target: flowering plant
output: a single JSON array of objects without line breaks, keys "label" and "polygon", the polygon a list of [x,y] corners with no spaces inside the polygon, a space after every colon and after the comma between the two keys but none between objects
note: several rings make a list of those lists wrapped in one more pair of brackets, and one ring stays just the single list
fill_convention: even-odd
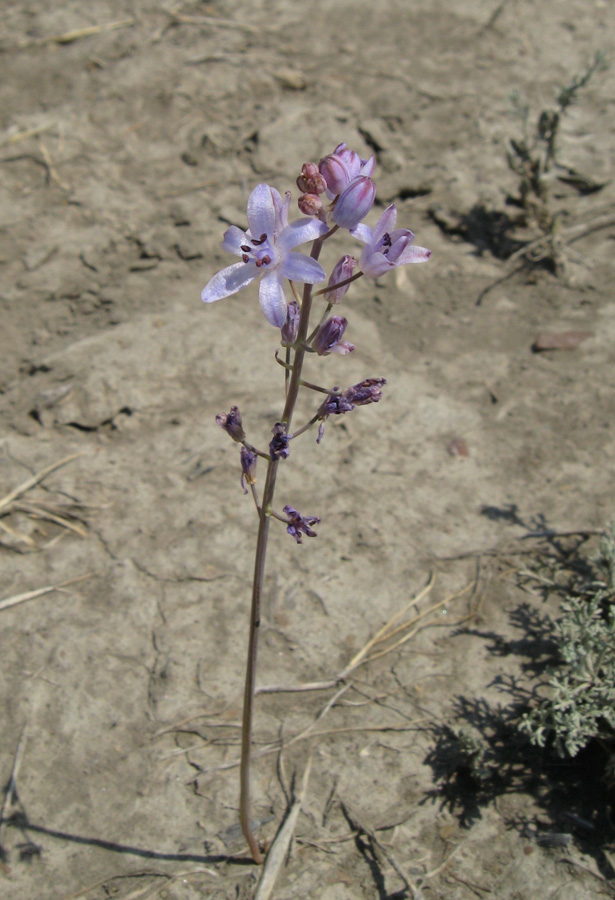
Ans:
[{"label": "flowering plant", "polygon": [[[232,406],[229,413],[217,415],[216,421],[240,447],[241,483],[245,493],[252,492],[259,520],[252,599],[242,726],[240,778],[240,823],[254,862],[262,863],[262,853],[250,826],[250,767],[257,650],[261,600],[270,523],[273,518],[285,524],[287,533],[300,545],[303,536],[317,537],[313,527],[321,522],[316,515],[303,515],[287,503],[279,513],[273,505],[278,465],[289,457],[291,441],[318,423],[317,443],[322,440],[326,419],[381,400],[385,379],[375,376],[342,390],[317,386],[301,378],[306,354],[349,354],[356,347],[343,338],[348,322],[345,316],[329,315],[334,305],[341,303],[351,283],[362,276],[374,280],[397,266],[428,261],[431,251],[413,245],[414,235],[409,229],[395,229],[397,213],[394,203],[386,209],[373,229],[362,222],[375,202],[374,159],[363,160],[343,142],[317,163],[305,163],[296,183],[301,193],[297,205],[304,217],[288,223],[291,194],[286,192],[284,201],[276,189],[261,183],[249,195],[246,231],[232,225],[224,235],[223,248],[242,259],[215,274],[202,291],[202,300],[208,303],[227,298],[259,278],[259,302],[269,324],[279,329],[285,360],[275,357],[285,371],[285,403],[279,420],[273,424],[272,437],[267,450],[260,450],[247,441],[238,407]],[[325,241],[342,228],[364,245],[356,272],[357,260],[347,253],[338,260],[329,278],[318,260]],[[326,394],[311,419],[293,432],[291,425],[300,388]],[[317,325],[310,331],[310,318],[315,297],[322,296],[327,304]],[[268,464],[261,498],[256,487],[256,469],[259,456]],[[294,248],[312,241],[310,256],[295,252]],[[327,286],[315,292],[314,285],[327,281]],[[301,297],[295,283],[303,283]],[[292,296],[288,299],[286,282]]]}]

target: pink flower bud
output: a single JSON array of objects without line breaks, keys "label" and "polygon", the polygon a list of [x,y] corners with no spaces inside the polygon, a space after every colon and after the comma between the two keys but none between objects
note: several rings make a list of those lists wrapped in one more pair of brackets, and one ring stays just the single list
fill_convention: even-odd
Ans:
[{"label": "pink flower bud", "polygon": [[[346,254],[337,262],[329,279],[328,286],[334,286],[350,278],[356,265],[357,261],[354,257]],[[335,304],[339,303],[347,291],[350,285],[346,284],[335,290],[325,293],[325,297],[328,303]]]},{"label": "pink flower bud", "polygon": [[358,176],[352,180],[338,198],[332,213],[332,220],[341,227],[349,229],[355,228],[362,220],[372,207],[375,199],[376,187],[372,179],[366,176]]},{"label": "pink flower bud", "polygon": [[317,216],[320,212],[323,206],[322,202],[318,194],[306,193],[301,196],[298,201],[298,208],[304,215],[311,216]]},{"label": "pink flower bud", "polygon": [[297,179],[297,186],[302,193],[308,193],[319,194],[324,193],[327,187],[325,180],[319,172],[318,167],[313,163],[307,163],[302,166],[302,173]]}]

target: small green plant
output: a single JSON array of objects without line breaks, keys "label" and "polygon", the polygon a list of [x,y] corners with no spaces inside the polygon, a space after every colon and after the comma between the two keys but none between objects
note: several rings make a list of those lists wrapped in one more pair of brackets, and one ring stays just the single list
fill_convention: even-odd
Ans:
[{"label": "small green plant", "polygon": [[561,616],[554,625],[554,639],[557,646],[558,658],[548,674],[549,696],[522,719],[521,729],[530,735],[532,743],[543,747],[551,737],[559,756],[574,756],[592,740],[598,739],[608,751],[607,778],[615,782],[615,525],[611,524],[601,538],[598,553],[592,561],[592,573],[561,606]]},{"label": "small green plant", "polygon": [[586,86],[594,74],[607,68],[602,52],[597,52],[589,65],[558,91],[554,107],[541,110],[537,118],[534,128],[530,128],[530,109],[516,90],[510,95],[514,110],[522,124],[522,138],[510,140],[507,149],[508,166],[519,177],[519,203],[523,211],[524,224],[539,231],[542,238],[523,249],[528,262],[546,261],[558,275],[563,274],[565,267],[565,260],[560,236],[561,228],[561,216],[553,210],[551,185],[555,177],[577,187],[581,192],[590,193],[603,187],[591,179],[562,165],[559,160],[559,138],[561,121],[568,108],[576,101],[582,88]]}]

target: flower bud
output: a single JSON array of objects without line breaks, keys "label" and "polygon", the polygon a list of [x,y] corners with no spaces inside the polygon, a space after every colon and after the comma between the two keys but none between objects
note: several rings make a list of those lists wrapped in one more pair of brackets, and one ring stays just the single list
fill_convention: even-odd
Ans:
[{"label": "flower bud", "polygon": [[340,194],[347,186],[352,178],[352,174],[339,156],[334,154],[325,157],[319,161],[319,171],[325,182],[327,188],[333,197]]},{"label": "flower bud", "polygon": [[240,452],[241,466],[242,470],[241,483],[244,493],[248,493],[246,486],[246,484],[253,485],[256,481],[255,472],[256,474],[256,466],[258,457],[256,453],[244,446],[243,445]]},{"label": "flower bud", "polygon": [[312,342],[313,349],[321,356],[334,352],[345,354],[352,352],[355,348],[351,343],[341,340],[348,323],[346,318],[338,316],[332,316],[322,324]]},{"label": "flower bud", "polygon": [[[356,265],[357,261],[354,257],[346,254],[337,262],[333,270],[329,279],[328,286],[334,286],[350,278]],[[350,285],[346,284],[334,290],[325,293],[325,297],[328,303],[333,304],[339,303],[347,291]]]},{"label": "flower bud", "polygon": [[294,299],[287,305],[287,310],[286,321],[281,330],[281,342],[283,346],[292,346],[296,341],[300,316],[300,310],[298,302]]},{"label": "flower bud", "polygon": [[241,415],[237,406],[232,406],[229,414],[221,413],[216,416],[216,422],[234,441],[241,442],[245,439],[246,435],[242,427],[242,420]]},{"label": "flower bud", "polygon": [[322,201],[317,193],[306,193],[298,198],[298,208],[304,215],[311,216],[317,216],[320,212],[323,206]]},{"label": "flower bud", "polygon": [[372,179],[366,176],[358,176],[351,181],[338,198],[332,213],[332,220],[341,227],[351,229],[357,226],[369,211],[373,205],[376,193],[376,187]]},{"label": "flower bud", "polygon": [[297,179],[297,186],[302,193],[308,193],[319,194],[324,193],[327,187],[325,179],[319,172],[317,164],[311,163],[307,163],[302,166],[302,173]]}]

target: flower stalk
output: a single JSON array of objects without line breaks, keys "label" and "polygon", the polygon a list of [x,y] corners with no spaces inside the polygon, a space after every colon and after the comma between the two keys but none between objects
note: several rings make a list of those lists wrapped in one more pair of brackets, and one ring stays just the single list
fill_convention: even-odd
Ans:
[{"label": "flower stalk", "polygon": [[[284,369],[285,401],[280,419],[274,423],[267,454],[248,443],[238,407],[217,416],[217,424],[240,446],[241,483],[245,493],[251,490],[258,518],[243,704],[240,771],[240,824],[254,863],[261,864],[264,856],[250,825],[252,740],[259,634],[270,525],[272,519],[280,521],[298,545],[304,537],[318,537],[311,527],[321,522],[317,515],[302,515],[293,505],[285,504],[282,515],[273,509],[278,468],[290,455],[290,441],[318,424],[317,445],[322,439],[326,419],[381,400],[385,378],[370,378],[346,388],[324,388],[302,378],[306,354],[326,357],[333,353],[345,355],[353,351],[355,346],[342,339],[347,325],[346,316],[329,316],[332,306],[342,302],[351,283],[361,276],[375,278],[400,265],[428,260],[430,251],[412,247],[413,233],[406,229],[392,230],[396,223],[396,206],[389,206],[373,230],[361,222],[374,203],[376,189],[372,177],[374,159],[364,160],[342,143],[318,164],[305,163],[297,184],[304,193],[297,204],[306,217],[289,223],[290,191],[284,197],[265,183],[257,186],[249,197],[247,213],[248,230],[232,226],[226,231],[222,247],[242,260],[213,275],[201,294],[206,304],[226,298],[258,279],[260,305],[269,324],[280,329],[280,342],[285,351],[285,362],[275,353],[275,359]],[[359,261],[360,271],[353,275],[356,259],[346,253],[333,268],[326,287],[316,293],[313,287],[328,278],[319,261],[324,242],[342,228],[365,245]],[[326,395],[310,419],[293,434],[290,429],[301,386]],[[258,457],[268,461],[260,503],[255,484]],[[322,294],[327,308],[315,314],[318,324],[309,332],[313,301]],[[309,256],[294,251],[295,246],[313,241]],[[293,296],[289,304],[284,289],[287,281]],[[294,282],[303,283],[301,300]]]}]

